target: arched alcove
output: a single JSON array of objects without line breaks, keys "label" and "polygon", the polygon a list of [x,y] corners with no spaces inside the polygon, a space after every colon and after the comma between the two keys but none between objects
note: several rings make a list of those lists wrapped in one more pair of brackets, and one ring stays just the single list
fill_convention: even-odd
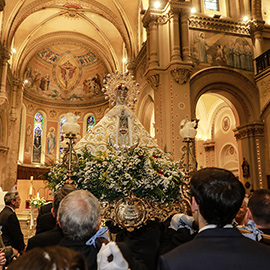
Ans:
[{"label": "arched alcove", "polygon": [[195,110],[198,100],[202,94],[209,93],[215,93],[220,95],[229,100],[233,107],[232,109],[236,111],[239,116],[239,121],[238,125],[243,125],[254,122],[260,120],[259,103],[259,93],[257,87],[245,76],[233,70],[228,68],[218,67],[210,67],[196,73],[191,77],[190,84],[191,111],[192,117],[195,117]]}]

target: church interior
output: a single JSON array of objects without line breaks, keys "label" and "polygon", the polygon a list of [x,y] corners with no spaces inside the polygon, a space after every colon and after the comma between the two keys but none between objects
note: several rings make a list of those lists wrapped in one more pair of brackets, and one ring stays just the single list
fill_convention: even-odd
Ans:
[{"label": "church interior", "polygon": [[159,147],[168,153],[173,160],[180,160],[183,154],[183,139],[180,134],[181,122],[185,119],[198,121],[197,133],[194,142],[194,152],[198,169],[206,167],[220,167],[232,171],[245,186],[247,194],[253,189],[270,188],[270,0],[134,0],[130,1],[118,0],[0,0],[1,37],[0,48],[0,185],[4,192],[16,186],[21,195],[22,201],[19,212],[29,209],[29,195],[39,195],[50,201],[52,197],[40,176],[48,170],[47,164],[61,160],[61,143],[64,139],[63,127],[66,113],[71,112],[77,116],[80,131],[75,140],[79,143],[114,105],[102,93],[105,75],[116,72],[123,73],[128,71],[139,84],[139,92],[133,112]]}]

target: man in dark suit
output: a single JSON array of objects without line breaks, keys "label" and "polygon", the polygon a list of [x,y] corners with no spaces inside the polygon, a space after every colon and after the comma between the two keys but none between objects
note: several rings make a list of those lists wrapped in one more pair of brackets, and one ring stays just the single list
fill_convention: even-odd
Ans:
[{"label": "man in dark suit", "polygon": [[52,202],[49,202],[42,206],[39,212],[39,214],[37,218],[36,233],[37,234],[54,229],[56,222],[56,220],[52,213],[52,210],[53,206]]},{"label": "man in dark suit", "polygon": [[[67,195],[61,202],[59,208],[58,215],[59,223],[65,237],[60,241],[59,245],[72,249],[83,255],[87,263],[89,269],[97,269],[97,257],[101,244],[109,241],[104,238],[106,227],[99,229],[101,224],[100,209],[100,204],[96,197],[88,191],[84,190],[77,190]],[[110,259],[109,253],[106,260],[102,263],[112,264],[103,269],[127,269],[127,261],[129,263],[130,269],[143,270],[147,269],[140,261],[134,258],[128,244],[120,242],[115,245],[119,249],[118,258],[113,257]],[[125,268],[121,268],[118,264],[126,266]],[[109,267],[114,265],[114,268]]]},{"label": "man in dark suit", "polygon": [[253,220],[256,224],[257,228],[265,234],[270,234],[270,190],[262,189],[258,189],[260,190],[255,190],[248,203],[248,217]]},{"label": "man in dark suit", "polygon": [[[56,245],[60,242],[63,237],[63,234],[61,229],[56,222],[56,217],[60,203],[65,196],[71,192],[75,191],[76,189],[75,185],[65,184],[62,188],[55,192],[54,196],[53,207],[51,210],[50,214],[51,214],[55,221],[54,224],[54,228],[37,234],[28,240],[28,244],[26,250],[27,251],[32,249],[36,247],[41,247],[52,246]],[[40,217],[45,216],[49,213],[45,213]]]},{"label": "man in dark suit", "polygon": [[199,227],[199,232],[193,240],[178,247],[160,257],[159,266],[159,270],[176,270],[180,269],[191,270],[189,269],[222,270],[235,269],[242,270],[265,269],[269,267],[270,261],[270,248],[267,246],[244,237],[237,228],[233,228],[231,224],[241,205],[245,195],[245,190],[241,182],[230,172],[226,170],[217,168],[206,168],[199,171],[195,172],[191,179],[192,205],[193,216]]},{"label": "man in dark suit", "polygon": [[0,215],[0,224],[2,227],[2,235],[3,243],[7,246],[12,246],[15,250],[21,254],[24,252],[25,245],[24,240],[24,236],[23,236],[19,222],[15,212],[15,209],[19,208],[21,201],[19,194],[17,191],[13,191],[6,193],[4,197],[5,207],[1,212]]}]

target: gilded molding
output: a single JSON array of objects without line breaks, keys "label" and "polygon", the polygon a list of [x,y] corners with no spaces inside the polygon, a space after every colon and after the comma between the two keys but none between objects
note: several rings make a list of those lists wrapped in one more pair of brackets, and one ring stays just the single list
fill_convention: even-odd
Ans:
[{"label": "gilded molding", "polygon": [[212,18],[213,17],[206,17],[194,15],[190,17],[189,18],[189,27],[191,28],[203,30],[201,29],[223,32],[236,34],[243,35],[250,35],[250,28],[248,23],[242,23],[229,20]]}]

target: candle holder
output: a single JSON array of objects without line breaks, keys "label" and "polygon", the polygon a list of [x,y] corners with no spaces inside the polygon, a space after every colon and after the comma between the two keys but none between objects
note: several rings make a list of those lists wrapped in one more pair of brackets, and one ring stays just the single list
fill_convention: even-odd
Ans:
[{"label": "candle holder", "polygon": [[183,139],[183,141],[185,144],[182,148],[183,153],[179,163],[181,168],[182,170],[183,168],[185,181],[184,182],[180,187],[180,193],[183,200],[186,204],[190,206],[190,210],[191,208],[190,183],[190,173],[197,170],[197,162],[194,153],[194,147],[195,137],[197,133],[198,120],[189,121],[185,119],[181,121],[181,125],[180,134]]},{"label": "candle holder", "polygon": [[66,119],[66,123],[64,124],[63,124],[62,128],[65,134],[65,139],[67,139],[66,143],[68,146],[65,150],[62,161],[64,166],[66,166],[68,169],[67,175],[68,179],[67,178],[66,183],[71,184],[75,182],[72,179],[73,174],[72,173],[72,166],[76,165],[78,161],[78,157],[73,147],[74,143],[75,145],[74,139],[76,138],[76,134],[78,134],[80,130],[80,126],[77,122],[77,121],[79,117],[74,114],[70,112],[65,115]]},{"label": "candle holder", "polygon": [[65,150],[63,157],[62,162],[63,165],[68,168],[67,176],[68,178],[66,181],[67,184],[71,184],[75,182],[72,179],[73,174],[72,173],[72,167],[77,164],[78,160],[78,157],[73,147],[74,143],[75,145],[74,139],[76,139],[76,138],[75,134],[69,133],[70,134],[66,134],[65,138],[69,141],[67,143],[68,147]]}]

